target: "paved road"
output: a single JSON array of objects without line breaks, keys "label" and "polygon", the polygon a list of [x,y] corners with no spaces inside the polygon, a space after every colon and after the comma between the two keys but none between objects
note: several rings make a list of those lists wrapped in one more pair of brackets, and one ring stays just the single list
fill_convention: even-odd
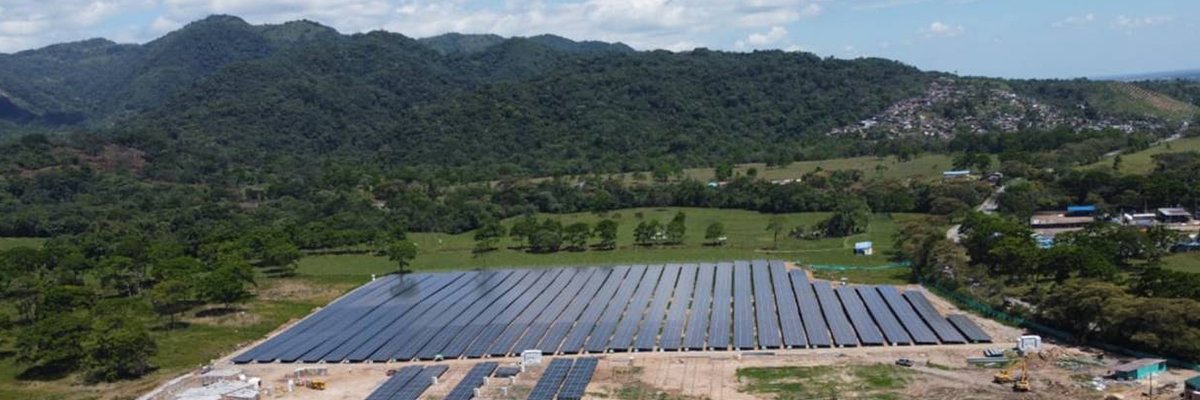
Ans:
[{"label": "paved road", "polygon": [[[974,209],[977,211],[992,214],[998,207],[998,196],[1005,191],[1006,186],[998,186],[986,200]],[[961,224],[957,224],[948,229],[945,237],[955,243],[959,243],[961,239]]]}]

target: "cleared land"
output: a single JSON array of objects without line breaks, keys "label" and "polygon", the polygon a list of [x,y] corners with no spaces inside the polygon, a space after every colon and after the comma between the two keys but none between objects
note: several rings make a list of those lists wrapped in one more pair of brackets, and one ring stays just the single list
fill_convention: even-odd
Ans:
[{"label": "cleared land", "polygon": [[[583,222],[593,225],[606,217],[619,222],[618,249],[608,251],[592,250],[580,252],[562,251],[551,254],[536,254],[505,248],[482,254],[473,253],[473,231],[457,235],[416,233],[409,236],[418,244],[419,254],[413,265],[416,270],[441,270],[517,266],[605,265],[637,263],[692,262],[763,258],[783,259],[804,264],[832,264],[862,266],[875,266],[889,264],[887,253],[891,248],[894,234],[903,223],[921,218],[921,214],[872,215],[867,232],[849,237],[818,240],[801,240],[787,237],[786,230],[779,235],[779,248],[773,251],[773,234],[765,229],[773,215],[748,211],[693,208],[642,208],[621,210],[603,214],[581,213],[557,215],[551,214],[538,215],[538,219],[553,218],[567,224]],[[391,272],[396,266],[385,258],[367,254],[309,256],[301,260],[297,273],[317,279],[335,278],[341,276],[360,282],[366,276]],[[639,221],[654,219],[667,223],[679,210],[687,214],[687,235],[681,245],[647,247],[634,244],[634,229]],[[796,226],[811,226],[829,217],[830,213],[779,214],[788,230]],[[706,227],[713,222],[721,222],[725,227],[728,243],[723,246],[709,246],[703,237]],[[853,244],[860,241],[874,241],[875,254],[871,256],[857,256],[853,254]],[[886,283],[897,271],[881,271],[864,283]],[[502,246],[515,246],[513,241],[505,239]],[[504,225],[511,226],[513,220],[506,220]]]},{"label": "cleared land", "polygon": [[[1121,155],[1122,159],[1122,164],[1119,172],[1123,174],[1144,174],[1154,171],[1155,165],[1152,156],[1159,154],[1194,151],[1200,151],[1200,137],[1191,137],[1163,143],[1141,151]],[[1111,168],[1113,163],[1113,158],[1105,158],[1102,160],[1080,168]]]},{"label": "cleared land", "polygon": [[46,239],[42,238],[9,237],[0,238],[0,251],[7,250],[18,247],[40,248]]}]

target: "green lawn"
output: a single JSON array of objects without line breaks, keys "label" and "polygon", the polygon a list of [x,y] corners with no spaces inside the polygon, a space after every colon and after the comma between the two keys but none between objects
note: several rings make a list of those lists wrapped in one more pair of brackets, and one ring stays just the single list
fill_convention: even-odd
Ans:
[{"label": "green lawn", "polygon": [[0,251],[8,250],[17,247],[28,247],[37,248],[42,246],[46,239],[44,238],[11,237],[0,237]]},{"label": "green lawn", "polygon": [[[1120,172],[1124,174],[1145,174],[1153,171],[1155,165],[1152,157],[1157,154],[1177,152],[1200,151],[1200,137],[1192,137],[1190,138],[1184,138],[1152,147],[1148,149],[1132,153],[1122,155],[1122,164]],[[1113,158],[1105,158],[1097,163],[1090,164],[1081,168],[1112,168]]]},{"label": "green lawn", "polygon": [[1164,268],[1177,271],[1195,273],[1200,273],[1200,252],[1190,252],[1186,253],[1173,254],[1167,257],[1163,258],[1163,264]]},{"label": "green lawn", "polygon": [[[585,213],[558,215],[538,215],[539,218],[555,218],[566,224],[583,221],[592,224],[607,216],[619,222],[618,249],[610,251],[591,250],[579,252],[562,251],[554,254],[533,254],[511,249],[503,249],[480,255],[471,253],[474,245],[472,232],[457,235],[418,233],[409,235],[418,245],[419,254],[413,265],[416,270],[442,270],[499,267],[584,265],[713,261],[760,258],[781,259],[803,263],[872,266],[888,264],[887,253],[892,244],[892,236],[903,222],[921,218],[920,214],[873,215],[867,233],[850,237],[810,241],[787,238],[786,232],[780,235],[778,250],[768,250],[773,244],[772,234],[764,229],[772,215],[747,211],[693,208],[644,208],[622,210],[600,215]],[[394,267],[386,258],[370,255],[310,255],[301,260],[298,271],[301,275],[320,279],[337,277],[359,279],[372,273],[381,274],[392,271]],[[687,214],[687,235],[682,246],[641,247],[633,244],[633,231],[639,220],[636,215],[640,212],[644,219],[657,219],[665,224],[679,210]],[[727,245],[719,247],[704,245],[703,233],[708,224],[715,221],[722,222],[726,226]],[[800,225],[810,226],[827,217],[829,213],[798,213],[780,215],[788,228]],[[867,240],[875,242],[875,256],[854,256],[852,250],[853,243]],[[899,269],[872,273],[874,277],[888,282],[890,276],[907,274],[907,270]],[[514,245],[511,241],[505,240],[505,246]]]},{"label": "green lawn", "polygon": [[[770,180],[796,179],[819,168],[826,170],[862,170],[867,178],[878,177],[893,179],[903,179],[907,178],[926,179],[940,178],[943,172],[952,168],[952,156],[941,154],[925,154],[907,162],[900,162],[894,157],[865,157],[841,158],[825,160],[794,162],[784,167],[768,167],[762,163],[742,164],[735,167],[735,173],[745,175],[750,168],[756,168],[758,178]],[[684,175],[697,180],[706,181],[714,179],[714,168],[685,169]]]}]

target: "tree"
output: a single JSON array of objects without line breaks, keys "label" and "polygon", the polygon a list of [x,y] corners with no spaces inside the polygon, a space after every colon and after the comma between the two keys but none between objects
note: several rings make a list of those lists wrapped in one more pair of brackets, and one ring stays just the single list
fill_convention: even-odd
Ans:
[{"label": "tree", "polygon": [[149,295],[151,304],[155,312],[169,318],[169,326],[172,327],[176,325],[176,316],[190,308],[191,294],[190,295],[191,288],[188,283],[180,279],[172,279],[158,283],[152,288]]},{"label": "tree", "polygon": [[732,178],[734,169],[730,163],[723,162],[717,165],[715,169],[715,177],[717,181],[727,181]]},{"label": "tree", "polygon": [[1112,164],[1112,169],[1119,172],[1121,169],[1123,162],[1123,157],[1119,154],[1118,154],[1114,156]]},{"label": "tree", "polygon": [[105,316],[96,321],[87,339],[83,344],[84,360],[83,364],[86,377],[89,382],[108,382],[139,377],[153,370],[150,359],[157,351],[157,345],[147,332],[147,330],[130,317],[119,314],[112,316]]},{"label": "tree", "polygon": [[1087,280],[1072,279],[1050,291],[1039,306],[1039,311],[1043,318],[1065,328],[1072,333],[1078,335],[1082,342],[1106,327],[1114,327],[1112,316],[1117,304],[1128,299],[1129,295],[1117,285],[1106,282]]},{"label": "tree", "polygon": [[548,253],[557,252],[560,248],[563,242],[563,229],[561,223],[547,218],[528,239],[530,251],[537,253]]},{"label": "tree", "polygon": [[773,233],[773,249],[778,249],[778,238],[780,233],[785,229],[784,224],[785,223],[783,218],[779,216],[772,216],[769,220],[766,230]]},{"label": "tree", "polygon": [[666,239],[668,243],[675,244],[682,243],[686,233],[686,215],[681,211],[676,213],[672,219],[668,224],[666,228]]},{"label": "tree", "polygon": [[594,229],[594,234],[600,239],[599,246],[601,248],[610,250],[615,248],[616,244],[618,227],[618,223],[610,219],[605,219],[599,222],[598,222]]},{"label": "tree", "polygon": [[833,216],[821,223],[822,230],[827,236],[834,237],[844,237],[864,232],[869,224],[870,214],[870,209],[862,200],[856,199],[847,199],[839,204]]},{"label": "tree", "polygon": [[516,221],[509,230],[509,234],[512,239],[520,245],[528,242],[529,238],[538,228],[538,223],[532,215],[525,215]]},{"label": "tree", "polygon": [[235,269],[229,266],[225,266],[209,273],[197,282],[197,294],[202,301],[211,304],[220,304],[226,309],[232,309],[232,305],[248,298],[250,294],[245,289],[243,279]]},{"label": "tree", "polygon": [[577,250],[582,250],[586,248],[587,240],[591,238],[592,234],[592,230],[588,224],[583,222],[578,222],[564,227],[563,234],[563,242],[567,244],[570,248]]},{"label": "tree", "polygon": [[20,330],[15,342],[17,357],[20,361],[42,368],[53,374],[64,374],[76,369],[83,355],[82,344],[90,332],[90,319],[85,310],[48,316]]},{"label": "tree", "polygon": [[655,240],[659,233],[661,225],[657,220],[641,221],[635,229],[634,233],[635,235],[635,243],[643,245],[651,245]]},{"label": "tree", "polygon": [[478,253],[483,252],[491,251],[495,249],[499,243],[500,239],[507,235],[507,229],[498,221],[494,219],[489,219],[484,225],[477,230],[474,236],[476,243],[474,251]]},{"label": "tree", "polygon": [[261,242],[261,247],[259,251],[259,266],[268,268],[275,276],[289,276],[294,275],[298,260],[302,257],[298,247],[282,236],[274,236]]},{"label": "tree", "polygon": [[705,239],[710,241],[714,245],[719,245],[724,244],[725,229],[723,224],[720,222],[712,222],[707,227],[705,233]]},{"label": "tree", "polygon": [[408,268],[417,255],[417,247],[413,242],[405,240],[396,240],[388,245],[385,252],[389,260],[397,265],[397,270],[401,275],[409,272]]}]

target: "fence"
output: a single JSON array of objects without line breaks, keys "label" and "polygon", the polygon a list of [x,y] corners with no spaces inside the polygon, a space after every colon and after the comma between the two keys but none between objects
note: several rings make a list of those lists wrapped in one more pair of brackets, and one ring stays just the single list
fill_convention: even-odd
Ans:
[{"label": "fence", "polygon": [[[956,304],[959,308],[969,310],[991,319],[1010,325],[1027,329],[1040,335],[1046,336],[1065,342],[1078,343],[1077,338],[1069,333],[1043,324],[996,310],[986,303],[972,297],[945,288],[935,283],[922,280],[921,285],[935,294]],[[1083,344],[1110,352],[1141,358],[1153,358],[1164,359],[1172,366],[1200,371],[1200,365],[1175,358],[1152,354],[1111,344],[1089,340]]]}]

